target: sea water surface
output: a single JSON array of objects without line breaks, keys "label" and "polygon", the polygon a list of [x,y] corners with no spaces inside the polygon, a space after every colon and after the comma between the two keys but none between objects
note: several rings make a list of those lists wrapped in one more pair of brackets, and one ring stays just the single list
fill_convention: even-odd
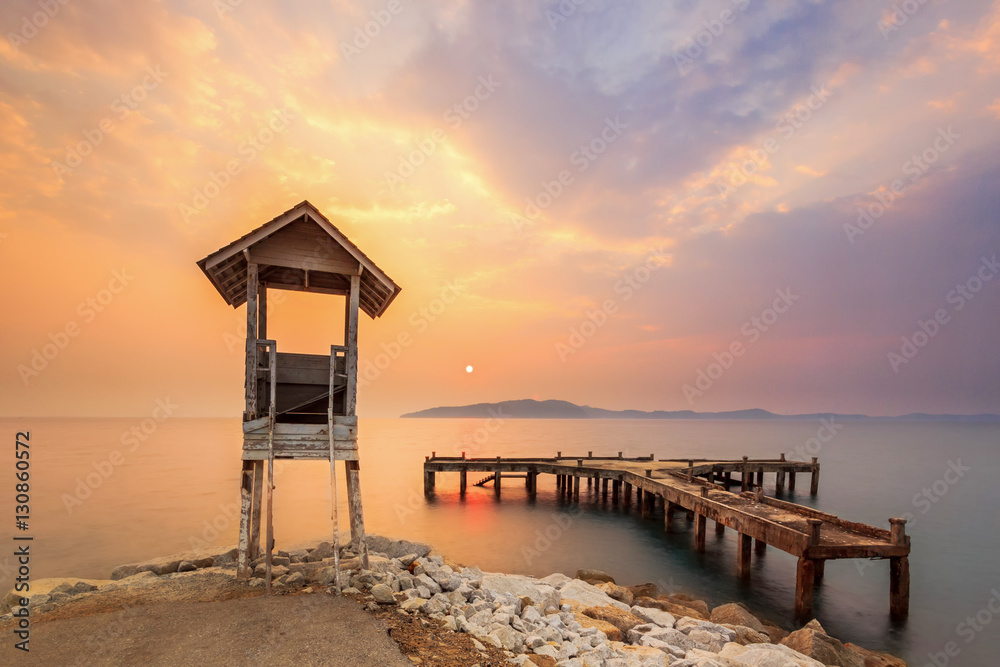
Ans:
[{"label": "sea water surface", "polygon": [[[773,548],[754,560],[749,584],[737,578],[734,533],[709,533],[706,553],[694,552],[691,526],[681,518],[672,534],[664,532],[662,519],[642,520],[636,512],[604,505],[583,491],[579,505],[557,501],[552,476],[541,476],[536,500],[528,501],[522,480],[508,479],[498,500],[491,487],[473,487],[460,499],[457,473],[439,474],[434,498],[424,498],[421,465],[426,454],[484,456],[608,455],[705,458],[774,457],[783,452],[792,460],[819,456],[822,472],[818,496],[810,497],[807,475],[789,499],[853,520],[886,527],[890,516],[907,516],[911,540],[911,614],[905,625],[888,621],[888,561],[830,561],[816,594],[815,613],[831,635],[903,657],[912,665],[1000,665],[1000,621],[991,609],[1000,609],[1000,425],[940,423],[837,423],[824,430],[820,421],[580,420],[360,419],[361,479],[367,531],[427,542],[458,561],[488,570],[543,575],[589,567],[609,571],[622,585],[650,582],[717,604],[739,599],[760,615],[791,630],[796,559]],[[107,578],[114,566],[209,544],[234,544],[237,536],[241,433],[238,419],[171,419],[156,425],[136,419],[1,419],[9,446],[6,466],[13,481],[15,433],[31,431],[31,518],[27,532],[14,530],[14,483],[0,485],[0,510],[10,533],[33,535],[31,577],[64,576]],[[289,462],[276,464],[275,529],[277,548],[289,548],[331,538],[328,462]],[[11,587],[15,570],[12,554],[0,554],[0,588]],[[342,530],[347,531],[346,501],[340,483]]]}]

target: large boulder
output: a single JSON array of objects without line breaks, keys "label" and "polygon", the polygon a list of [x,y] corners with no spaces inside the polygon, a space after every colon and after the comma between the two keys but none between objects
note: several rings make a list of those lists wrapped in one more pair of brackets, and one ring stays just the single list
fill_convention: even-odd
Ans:
[{"label": "large boulder", "polygon": [[401,558],[413,554],[420,558],[425,557],[431,552],[431,546],[422,543],[412,542],[405,540],[396,540],[378,535],[367,535],[365,539],[368,546],[369,550],[384,554],[390,558]]},{"label": "large boulder", "polygon": [[647,597],[656,599],[660,594],[659,587],[654,583],[646,583],[638,585],[630,586],[628,588],[632,593],[634,598]]},{"label": "large boulder", "polygon": [[603,591],[612,598],[628,605],[632,604],[634,600],[634,596],[629,589],[610,582],[595,583],[595,587]]},{"label": "large boulder", "polygon": [[649,608],[638,606],[633,606],[630,611],[638,617],[644,620],[644,622],[651,623],[667,628],[673,628],[676,621],[675,617],[670,613],[657,608]]},{"label": "large boulder", "polygon": [[583,628],[595,628],[604,633],[607,637],[609,641],[623,641],[623,633],[619,628],[609,622],[588,616],[583,613],[578,612],[573,614],[575,619]]},{"label": "large boulder", "polygon": [[630,606],[613,599],[604,592],[596,587],[581,580],[577,579],[566,584],[558,591],[563,601],[574,600],[588,606],[613,606],[625,611],[630,611]]},{"label": "large boulder", "polygon": [[669,664],[666,653],[656,648],[631,645],[625,645],[617,650],[624,655],[626,664],[630,666],[643,667],[665,667]]},{"label": "large boulder", "polygon": [[118,566],[112,571],[111,580],[119,580],[143,572],[149,571],[157,575],[163,575],[177,572],[182,562],[189,562],[197,568],[213,567],[217,560],[227,562],[233,547],[219,547],[217,548],[186,552]]},{"label": "large boulder", "polygon": [[594,569],[579,569],[576,574],[576,578],[583,581],[594,584],[605,582],[612,583],[612,584],[616,583],[613,577],[602,571]]},{"label": "large boulder", "polygon": [[608,606],[597,606],[585,609],[583,614],[592,618],[606,622],[618,628],[623,634],[627,634],[629,630],[646,622],[630,612],[616,607]]},{"label": "large boulder", "polygon": [[712,610],[710,618],[713,623],[734,625],[748,627],[753,629],[761,633],[765,632],[764,626],[759,619],[749,612],[747,608],[740,604],[736,603],[731,603],[719,606]]},{"label": "large boulder", "polygon": [[718,655],[729,660],[740,667],[825,667],[821,662],[797,652],[786,646],[770,644],[753,644],[745,647],[735,643],[730,643],[725,645]]},{"label": "large boulder", "polygon": [[723,623],[722,626],[733,631],[736,635],[733,641],[741,645],[746,645],[758,643],[772,643],[770,636],[764,632],[760,632],[749,627]]},{"label": "large boulder", "polygon": [[851,643],[846,643],[845,647],[859,654],[864,660],[865,667],[906,667],[906,663],[902,660],[886,653],[882,653],[869,650]]},{"label": "large boulder", "polygon": [[509,575],[489,573],[484,575],[480,584],[480,590],[487,590],[497,594],[511,594],[518,598],[525,597],[530,598],[532,604],[538,605],[544,609],[553,608],[558,609],[560,605],[560,593],[553,587],[530,577],[519,575]]},{"label": "large boulder", "polygon": [[781,641],[781,645],[789,647],[802,654],[810,657],[830,667],[865,667],[865,658],[857,652],[847,647],[837,639],[826,634],[821,625],[814,621],[801,629],[791,633]]}]

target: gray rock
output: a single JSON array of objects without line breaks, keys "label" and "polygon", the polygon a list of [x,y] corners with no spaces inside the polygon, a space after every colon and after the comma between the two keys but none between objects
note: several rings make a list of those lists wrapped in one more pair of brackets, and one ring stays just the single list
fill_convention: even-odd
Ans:
[{"label": "gray rock", "polygon": [[594,569],[579,569],[576,574],[576,579],[582,580],[591,583],[608,582],[613,584],[616,583],[613,577],[602,571]]},{"label": "gray rock", "polygon": [[648,623],[652,623],[666,628],[670,628],[674,627],[676,620],[674,616],[668,612],[659,609],[633,606],[631,612]]},{"label": "gray rock", "polygon": [[198,569],[191,561],[183,561],[178,565],[177,572],[187,572],[194,571]]},{"label": "gray rock", "polygon": [[371,588],[371,593],[377,603],[385,605],[388,604],[396,604],[396,600],[391,589],[387,586],[383,584],[377,584]]},{"label": "gray rock", "polygon": [[294,572],[287,576],[286,584],[291,587],[303,586],[306,582],[304,574],[300,572]]},{"label": "gray rock", "polygon": [[490,591],[495,594],[508,594],[518,598],[526,597],[530,599],[532,604],[540,605],[543,609],[550,607],[558,608],[560,603],[559,592],[553,587],[547,584],[540,583],[537,579],[519,575],[507,575],[490,573],[483,576],[480,586],[481,590]]},{"label": "gray rock", "polygon": [[402,540],[394,540],[383,536],[375,535],[366,535],[366,542],[370,550],[385,554],[390,558],[402,558],[413,554],[417,557],[427,557],[431,550],[430,545]]},{"label": "gray rock", "polygon": [[589,607],[613,606],[624,611],[630,611],[630,606],[613,599],[602,591],[594,586],[578,579],[566,583],[558,592],[563,600],[574,600]]}]

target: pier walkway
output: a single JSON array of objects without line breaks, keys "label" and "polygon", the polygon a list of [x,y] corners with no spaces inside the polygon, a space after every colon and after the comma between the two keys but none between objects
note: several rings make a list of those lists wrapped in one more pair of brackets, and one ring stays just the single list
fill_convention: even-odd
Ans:
[{"label": "pier walkway", "polygon": [[786,488],[794,490],[797,476],[809,474],[811,494],[818,492],[820,465],[815,457],[811,463],[786,461],[783,454],[776,460],[743,459],[732,461],[696,460],[655,460],[653,456],[636,458],[580,456],[563,456],[560,451],[555,458],[504,458],[426,457],[424,464],[424,489],[427,496],[434,493],[437,473],[459,472],[461,493],[466,493],[468,473],[490,472],[498,496],[505,475],[523,477],[529,496],[537,492],[538,474],[554,475],[559,496],[578,502],[582,482],[616,505],[635,506],[644,519],[662,514],[666,531],[672,530],[677,512],[686,512],[693,523],[695,549],[705,551],[708,520],[714,521],[717,534],[729,528],[738,534],[737,572],[748,578],[754,541],[759,552],[769,545],[797,557],[795,613],[800,620],[811,616],[815,582],[823,578],[825,560],[851,558],[890,559],[890,612],[893,619],[902,620],[907,616],[909,603],[909,539],[905,533],[905,519],[889,518],[889,530],[846,520],[827,513],[763,494],[764,474],[773,475],[778,495]]}]

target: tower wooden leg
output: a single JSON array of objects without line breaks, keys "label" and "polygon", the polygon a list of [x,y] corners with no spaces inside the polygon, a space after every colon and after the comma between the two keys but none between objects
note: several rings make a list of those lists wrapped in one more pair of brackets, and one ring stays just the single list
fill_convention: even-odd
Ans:
[{"label": "tower wooden leg", "polygon": [[352,545],[354,550],[362,559],[362,566],[368,569],[368,551],[365,542],[365,532],[362,501],[360,486],[360,466],[359,461],[345,461],[347,484],[347,491]]},{"label": "tower wooden leg", "polygon": [[240,478],[240,488],[241,508],[238,552],[237,579],[248,579],[250,575],[249,561],[250,539],[250,523],[252,499],[253,478],[254,462],[245,460],[242,463],[242,470]]},{"label": "tower wooden leg", "polygon": [[463,495],[467,492],[467,469],[460,470],[460,494]]},{"label": "tower wooden leg", "polygon": [[256,560],[261,554],[260,536],[261,512],[263,487],[264,465],[264,461],[253,461],[253,492],[250,523],[250,547],[249,556],[250,560]]}]

